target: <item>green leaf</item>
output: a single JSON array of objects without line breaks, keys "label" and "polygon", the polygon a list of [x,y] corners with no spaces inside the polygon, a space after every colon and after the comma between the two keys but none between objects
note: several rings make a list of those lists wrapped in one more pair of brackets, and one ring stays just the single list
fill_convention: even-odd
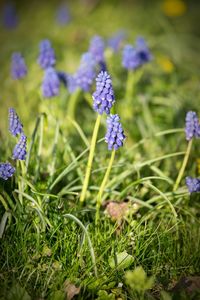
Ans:
[{"label": "green leaf", "polygon": [[118,253],[116,255],[116,261],[113,257],[109,258],[109,264],[112,269],[116,268],[117,267],[119,269],[125,269],[129,267],[134,261],[134,257],[131,255],[129,255],[126,251],[122,251],[124,252]]},{"label": "green leaf", "polygon": [[31,298],[26,291],[25,288],[21,287],[19,284],[15,284],[8,293],[6,300],[31,300]]},{"label": "green leaf", "polygon": [[165,291],[161,291],[161,300],[172,300],[171,296]]},{"label": "green leaf", "polygon": [[139,267],[137,267],[132,271],[127,271],[125,274],[125,278],[126,284],[130,286],[130,287],[133,291],[142,292],[152,288],[154,284],[154,277],[147,277],[147,276],[144,270],[140,265]]},{"label": "green leaf", "polygon": [[64,291],[58,290],[56,291],[55,291],[51,293],[49,298],[47,299],[50,300],[65,300],[65,295]]},{"label": "green leaf", "polygon": [[105,290],[101,290],[98,292],[98,296],[97,300],[115,300],[115,295],[111,293],[112,294],[108,294]]}]

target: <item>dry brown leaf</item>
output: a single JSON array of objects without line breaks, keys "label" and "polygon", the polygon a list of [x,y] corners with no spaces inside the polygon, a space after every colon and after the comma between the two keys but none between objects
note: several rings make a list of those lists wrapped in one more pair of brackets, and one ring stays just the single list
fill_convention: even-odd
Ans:
[{"label": "dry brown leaf", "polygon": [[74,296],[78,294],[79,294],[80,290],[80,287],[76,287],[73,283],[68,280],[67,279],[64,283],[64,290],[67,296],[67,299],[69,300],[73,299]]},{"label": "dry brown leaf", "polygon": [[126,202],[119,203],[117,202],[112,201],[108,203],[106,207],[106,210],[108,214],[112,219],[112,220],[117,221],[121,221],[126,215],[129,209],[129,204]]}]

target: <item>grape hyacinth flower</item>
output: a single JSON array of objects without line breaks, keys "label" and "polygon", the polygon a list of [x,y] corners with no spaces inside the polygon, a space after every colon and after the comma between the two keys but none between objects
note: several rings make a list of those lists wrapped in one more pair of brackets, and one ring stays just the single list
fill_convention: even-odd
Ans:
[{"label": "grape hyacinth flower", "polygon": [[65,72],[61,71],[57,71],[57,74],[60,81],[61,82],[63,83],[66,88],[68,84],[68,79],[69,75]]},{"label": "grape hyacinth flower", "polygon": [[118,32],[109,39],[108,40],[108,47],[110,47],[114,52],[118,52],[120,48],[122,42],[125,36],[125,33],[122,31],[120,31]]},{"label": "grape hyacinth flower", "polygon": [[194,137],[196,138],[200,138],[200,126],[197,114],[193,111],[188,111],[186,115],[185,132],[186,136],[186,140],[189,141]]},{"label": "grape hyacinth flower", "polygon": [[110,110],[112,107],[115,101],[114,93],[112,85],[112,81],[110,75],[105,71],[106,72],[101,71],[97,77],[96,80],[96,90],[93,94],[92,96],[93,100],[93,109],[101,115],[105,112],[106,114],[110,114]]},{"label": "grape hyacinth flower", "polygon": [[93,37],[90,42],[89,52],[92,54],[97,63],[104,61],[104,54],[105,44],[102,38],[102,37],[96,35],[96,36]]},{"label": "grape hyacinth flower", "polygon": [[103,39],[102,38],[102,37],[96,35],[96,36],[93,37],[90,42],[89,51],[92,55],[95,61],[99,64],[101,72],[102,71],[106,71],[106,65],[104,56],[105,44]]},{"label": "grape hyacinth flower", "polygon": [[15,136],[22,133],[23,131],[23,126],[14,108],[9,108],[9,130],[12,135]]},{"label": "grape hyacinth flower", "polygon": [[44,40],[42,40],[39,47],[40,49],[39,57],[38,58],[38,62],[40,65],[42,69],[46,69],[55,65],[56,61],[54,50],[51,45],[50,41],[46,39]]},{"label": "grape hyacinth flower", "polygon": [[18,18],[15,6],[11,3],[5,3],[4,7],[3,8],[2,15],[2,19],[4,27],[8,29],[15,29],[18,24]]},{"label": "grape hyacinth flower", "polygon": [[51,67],[45,70],[45,72],[44,79],[43,77],[42,90],[43,96],[46,98],[50,98],[58,95],[59,94],[60,84],[59,78],[57,73],[54,68]]},{"label": "grape hyacinth flower", "polygon": [[11,75],[14,80],[17,80],[23,78],[27,75],[27,68],[24,59],[21,54],[22,53],[16,52],[12,54],[11,71]]},{"label": "grape hyacinth flower", "polygon": [[61,4],[58,8],[57,12],[56,13],[56,20],[58,24],[63,26],[69,23],[70,19],[70,15],[69,10],[66,4],[62,3],[64,4]]},{"label": "grape hyacinth flower", "polygon": [[134,70],[138,68],[140,64],[140,60],[136,50],[132,45],[126,45],[123,50],[123,53],[122,64],[126,69],[130,70]]},{"label": "grape hyacinth flower", "polygon": [[12,177],[15,172],[15,168],[9,163],[0,163],[0,178],[5,179],[3,180],[8,180],[8,178]]},{"label": "grape hyacinth flower", "polygon": [[149,49],[146,44],[145,40],[142,37],[138,37],[136,41],[136,47],[134,47],[131,45],[126,45],[123,50],[122,63],[122,64],[126,69],[130,70],[134,70],[138,68],[152,60],[152,56]]},{"label": "grape hyacinth flower", "polygon": [[96,64],[91,53],[84,53],[82,56],[80,66],[76,73],[74,77],[77,85],[79,87],[84,91],[86,92],[89,91],[92,84],[94,80],[96,74],[95,71],[95,66]]},{"label": "grape hyacinth flower", "polygon": [[90,68],[95,68],[96,64],[96,62],[93,56],[90,52],[87,52],[83,53],[83,54],[81,58],[80,66],[84,67],[88,66]]},{"label": "grape hyacinth flower", "polygon": [[76,73],[74,78],[76,82],[76,85],[82,89],[83,91],[87,92],[89,91],[95,77],[95,71],[93,69],[81,67],[81,68],[78,69],[77,73]]},{"label": "grape hyacinth flower", "polygon": [[116,150],[120,147],[123,146],[123,143],[126,137],[125,138],[124,132],[122,126],[120,122],[120,118],[118,115],[118,114],[113,115],[111,114],[107,119],[107,132],[105,137],[105,141],[108,145],[108,150]]},{"label": "grape hyacinth flower", "polygon": [[72,94],[78,89],[77,80],[76,82],[75,74],[71,75],[68,75],[68,78],[67,85],[69,93]]},{"label": "grape hyacinth flower", "polygon": [[200,192],[200,179],[198,178],[193,178],[188,176],[187,178],[186,176],[186,184],[190,193],[196,192]]},{"label": "grape hyacinth flower", "polygon": [[26,152],[27,138],[24,133],[22,133],[18,142],[15,147],[13,151],[13,159],[18,160],[25,160],[26,158],[27,150]]},{"label": "grape hyacinth flower", "polygon": [[152,60],[152,55],[146,43],[146,42],[143,37],[138,37],[136,40],[136,47],[139,59],[140,59],[140,65],[142,65],[146,63],[147,63]]},{"label": "grape hyacinth flower", "polygon": [[[197,114],[193,111],[189,111],[188,113],[187,111],[185,122],[185,131],[186,139],[188,142],[187,148],[185,154],[182,165],[179,172],[178,176],[175,183],[174,188],[173,190],[176,191],[182,178],[188,161],[192,146],[193,138],[200,138],[200,125]],[[191,181],[189,178],[186,183]]]},{"label": "grape hyacinth flower", "polygon": [[85,92],[88,92],[94,80],[96,74],[95,69],[96,63],[91,53],[88,52],[83,54],[81,60],[80,65],[78,69],[75,74],[68,76],[68,88],[70,93],[72,93],[77,89],[79,88]]}]

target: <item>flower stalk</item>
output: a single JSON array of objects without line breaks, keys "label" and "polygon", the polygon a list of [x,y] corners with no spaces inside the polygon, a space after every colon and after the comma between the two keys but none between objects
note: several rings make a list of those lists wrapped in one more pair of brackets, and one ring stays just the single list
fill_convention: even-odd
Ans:
[{"label": "flower stalk", "polygon": [[101,116],[102,115],[98,114],[94,128],[91,142],[89,156],[87,165],[86,170],[85,178],[84,181],[80,198],[80,202],[83,203],[85,199],[89,182],[91,172],[92,164],[94,156],[95,149],[98,133],[101,120]]},{"label": "flower stalk", "polygon": [[173,189],[174,193],[178,188],[179,185],[184,173],[189,157],[191,151],[192,143],[193,140],[191,139],[188,143],[188,144],[185,154],[182,165],[178,174],[178,176],[174,185]]}]

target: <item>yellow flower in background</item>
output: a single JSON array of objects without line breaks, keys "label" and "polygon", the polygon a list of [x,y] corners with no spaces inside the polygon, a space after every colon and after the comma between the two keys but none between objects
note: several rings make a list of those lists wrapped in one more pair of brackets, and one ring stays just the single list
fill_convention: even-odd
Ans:
[{"label": "yellow flower in background", "polygon": [[186,3],[182,0],[164,0],[162,5],[162,9],[165,14],[166,15],[170,17],[175,17],[183,15],[186,12],[187,8]]},{"label": "yellow flower in background", "polygon": [[174,70],[174,65],[170,59],[168,57],[164,56],[161,56],[157,58],[157,61],[161,68],[165,73],[172,73]]}]

